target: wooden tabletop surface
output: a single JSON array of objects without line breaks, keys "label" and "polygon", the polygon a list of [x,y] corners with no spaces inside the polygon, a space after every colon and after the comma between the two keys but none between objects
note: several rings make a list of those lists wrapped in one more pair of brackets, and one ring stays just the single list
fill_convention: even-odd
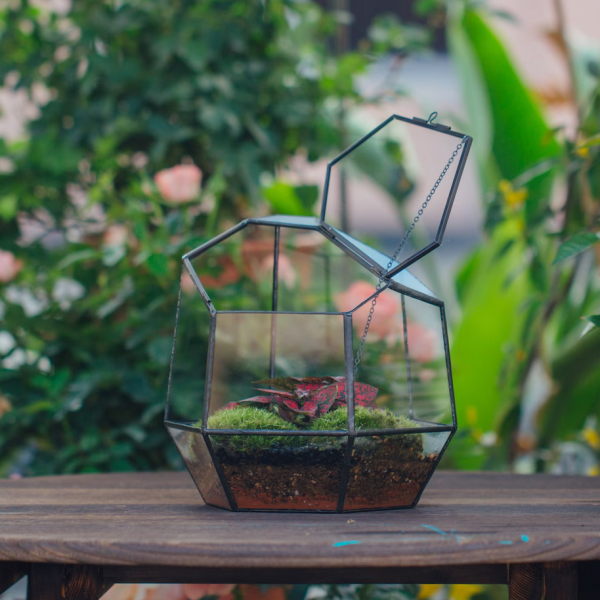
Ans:
[{"label": "wooden tabletop surface", "polygon": [[437,472],[416,509],[347,514],[233,513],[204,505],[188,473],[151,473],[65,476],[0,481],[0,561],[79,563],[103,565],[165,565],[212,568],[234,565],[241,568],[270,567],[284,568],[363,567],[411,567],[558,561],[600,560],[600,478]]}]

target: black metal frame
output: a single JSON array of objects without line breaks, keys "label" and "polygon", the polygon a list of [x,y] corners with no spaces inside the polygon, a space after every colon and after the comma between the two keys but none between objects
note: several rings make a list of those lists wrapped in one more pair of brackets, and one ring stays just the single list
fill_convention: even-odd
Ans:
[{"label": "black metal frame", "polygon": [[[183,256],[183,263],[210,315],[210,329],[204,393],[204,408],[201,428],[189,422],[171,420],[169,411],[172,391],[172,375],[181,302],[181,290],[179,296],[165,419],[165,424],[170,428],[191,432],[202,437],[213,462],[223,490],[232,510],[259,512],[353,512],[368,510],[387,510],[391,508],[410,508],[416,505],[429,479],[422,486],[414,502],[409,506],[344,510],[344,506],[354,443],[357,437],[430,433],[448,433],[448,437],[432,467],[429,477],[432,475],[457,428],[455,404],[444,303],[434,296],[404,285],[394,278],[411,264],[441,244],[448,219],[472,141],[470,137],[452,131],[448,127],[415,118],[411,119],[393,115],[367,135],[351,146],[328,164],[323,199],[321,218],[299,218],[289,217],[289,221],[267,217],[247,219]],[[354,419],[354,357],[352,316],[359,308],[373,299],[374,294],[349,312],[306,312],[278,311],[278,262],[281,227],[317,231],[375,276],[384,280],[383,290],[388,289],[401,294],[407,374],[409,386],[410,417],[413,418],[411,380],[405,304],[406,297],[435,306],[440,310],[440,321],[445,354],[452,425],[415,420],[422,426],[413,428],[375,430],[356,430]],[[276,315],[285,314],[343,316],[345,374],[347,383],[348,429],[337,431],[234,430],[208,429],[207,424],[210,411],[215,345],[215,337],[218,314],[272,314],[270,365],[270,376],[274,377]],[[402,262],[396,264],[389,270],[360,249],[361,242],[325,223],[328,189],[331,167],[395,119],[465,140],[449,195],[435,241]],[[264,436],[343,437],[347,440],[343,463],[340,473],[340,492],[336,510],[298,510],[242,509],[238,507],[224,475],[222,467],[211,442],[211,436],[258,435]],[[194,268],[193,261],[211,248],[245,229],[250,225],[274,227],[274,255],[272,311],[219,311],[213,304]],[[383,259],[389,258],[379,251]],[[422,289],[426,288],[415,278]]]}]

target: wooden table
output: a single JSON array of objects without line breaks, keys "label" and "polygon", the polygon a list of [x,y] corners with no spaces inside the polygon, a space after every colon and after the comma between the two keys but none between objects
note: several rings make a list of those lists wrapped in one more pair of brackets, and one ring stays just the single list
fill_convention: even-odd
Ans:
[{"label": "wooden table", "polygon": [[233,513],[204,505],[187,473],[85,475],[0,481],[0,593],[25,574],[29,574],[29,600],[94,600],[116,582],[177,583],[495,583],[508,584],[512,600],[600,599],[600,542],[600,478],[533,476],[439,472],[434,476],[417,509],[336,515],[304,514]]}]

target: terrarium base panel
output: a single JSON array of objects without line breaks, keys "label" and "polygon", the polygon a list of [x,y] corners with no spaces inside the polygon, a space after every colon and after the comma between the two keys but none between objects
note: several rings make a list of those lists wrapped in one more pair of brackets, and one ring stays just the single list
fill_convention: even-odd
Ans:
[{"label": "terrarium base panel", "polygon": [[212,436],[213,445],[227,484],[239,509],[284,510],[307,510],[336,511],[338,506],[343,464],[345,454],[346,442],[337,442],[333,448],[329,443],[325,448],[311,444],[299,447],[292,447],[275,444],[273,448],[257,450],[250,452],[233,450],[218,436]]},{"label": "terrarium base panel", "polygon": [[397,508],[413,506],[436,467],[440,454],[450,434],[446,432],[365,437],[357,438],[351,456],[349,477],[344,502],[344,510],[361,510],[379,508]]}]

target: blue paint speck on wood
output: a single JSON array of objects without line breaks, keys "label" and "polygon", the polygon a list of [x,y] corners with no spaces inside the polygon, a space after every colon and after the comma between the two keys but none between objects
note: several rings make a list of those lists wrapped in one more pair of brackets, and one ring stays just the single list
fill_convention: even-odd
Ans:
[{"label": "blue paint speck on wood", "polygon": [[521,538],[523,542],[529,542],[529,537],[526,535],[521,535]]},{"label": "blue paint speck on wood", "polygon": [[425,524],[422,524],[422,527],[427,528],[441,535],[447,535],[447,532],[444,531],[434,526],[429,525]]},{"label": "blue paint speck on wood", "polygon": [[356,540],[353,540],[349,541],[345,541],[339,542],[332,544],[332,547],[340,547],[350,545],[354,545],[359,544],[362,542],[357,540]]},{"label": "blue paint speck on wood", "polygon": [[499,544],[504,545],[512,545],[513,543],[512,541],[508,540],[503,540],[505,541],[500,541]]}]

